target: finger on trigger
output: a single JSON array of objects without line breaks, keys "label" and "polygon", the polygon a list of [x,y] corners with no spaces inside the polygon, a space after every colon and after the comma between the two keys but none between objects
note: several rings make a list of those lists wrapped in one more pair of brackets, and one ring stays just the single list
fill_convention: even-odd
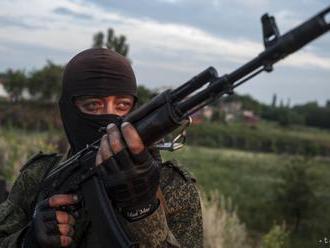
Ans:
[{"label": "finger on trigger", "polygon": [[60,238],[61,243],[61,247],[68,247],[70,246],[72,242],[72,238],[68,236],[61,235]]},{"label": "finger on trigger", "polygon": [[49,198],[48,201],[49,207],[54,208],[67,205],[71,205],[76,203],[78,202],[78,198],[76,195],[68,194],[58,194]]},{"label": "finger on trigger", "polygon": [[56,211],[56,219],[59,225],[60,224],[66,224],[73,225],[75,224],[75,220],[74,217],[66,212],[62,211]]},{"label": "finger on trigger", "polygon": [[132,154],[137,154],[141,153],[144,149],[144,145],[142,140],[135,128],[128,122],[124,122],[121,126],[122,134],[125,140],[128,147],[128,148]]},{"label": "finger on trigger", "polygon": [[120,131],[119,130],[116,125],[112,123],[107,126],[107,130],[108,138],[111,150],[115,154],[119,153],[124,147],[121,137]]}]

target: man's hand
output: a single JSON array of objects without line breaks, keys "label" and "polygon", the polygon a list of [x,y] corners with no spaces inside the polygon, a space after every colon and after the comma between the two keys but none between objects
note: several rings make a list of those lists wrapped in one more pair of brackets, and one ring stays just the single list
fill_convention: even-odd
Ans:
[{"label": "man's hand", "polygon": [[40,248],[47,247],[67,247],[71,245],[74,231],[75,218],[71,215],[64,211],[56,210],[62,207],[72,205],[78,202],[78,197],[75,195],[62,194],[58,194],[51,197],[40,202],[36,206],[35,211],[33,216],[31,228],[25,237],[23,247],[30,247],[31,243],[36,243]]},{"label": "man's hand", "polygon": [[121,131],[113,124],[109,124],[107,128],[107,134],[102,137],[100,147],[96,157],[96,165],[99,166],[99,174],[103,180],[108,193],[110,197],[117,207],[121,209],[124,216],[128,219],[132,221],[146,216],[154,211],[158,206],[158,201],[156,197],[156,192],[159,186],[159,172],[160,170],[158,162],[154,160],[145,147],[135,128],[130,123],[126,122],[121,125]]}]

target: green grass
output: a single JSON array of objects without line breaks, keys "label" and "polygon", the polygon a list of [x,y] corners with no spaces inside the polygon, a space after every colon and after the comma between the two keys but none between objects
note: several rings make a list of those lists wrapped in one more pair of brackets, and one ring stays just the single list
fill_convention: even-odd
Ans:
[{"label": "green grass", "polygon": [[285,173],[287,169],[287,165],[293,160],[301,161],[301,166],[306,166],[309,175],[311,179],[310,183],[313,191],[316,195],[315,204],[317,207],[308,219],[307,230],[301,232],[310,232],[304,235],[309,241],[298,235],[296,238],[295,245],[303,240],[304,246],[300,247],[309,247],[314,239],[326,234],[330,229],[330,207],[328,207],[330,203],[330,169],[329,171],[330,161],[326,158],[315,158],[307,160],[301,157],[285,155],[279,155],[263,153],[257,153],[225,149],[216,149],[186,146],[182,149],[174,153],[163,152],[163,158],[168,159],[176,159],[183,165],[189,169],[196,178],[203,191],[210,192],[217,189],[221,194],[232,199],[233,203],[238,209],[238,214],[241,220],[246,223],[251,234],[259,234],[266,233],[275,222],[281,223],[282,217],[276,208],[277,204],[273,195],[281,180],[281,173]]},{"label": "green grass", "polygon": [[216,148],[222,148],[224,147],[243,150],[261,152],[271,152],[281,154],[297,154],[309,156],[330,156],[330,132],[323,130],[298,126],[288,127],[285,128],[269,122],[261,122],[255,127],[251,127],[241,123],[232,123],[227,125],[213,122],[214,123],[205,123],[201,125],[193,125],[187,132],[187,142],[191,145],[199,145]]},{"label": "green grass", "polygon": [[293,137],[305,139],[312,141],[317,141],[326,143],[330,145],[330,131],[322,129],[304,126],[299,126],[293,125],[289,127],[283,127],[278,124],[274,122],[265,121],[261,121],[258,125],[258,129],[269,132],[271,134],[284,134]]},{"label": "green grass", "polygon": [[20,168],[22,167],[29,157],[41,151],[45,153],[51,152],[55,152],[57,148],[61,136],[60,132],[55,131],[49,132],[36,132],[26,131],[18,129],[5,128],[0,128],[0,175],[4,176],[8,181],[12,182],[16,177]]},{"label": "green grass", "polygon": [[[176,159],[193,173],[203,191],[207,193],[217,190],[223,195],[230,198],[237,209],[238,216],[247,226],[250,234],[254,237],[259,237],[263,234],[268,232],[275,222],[281,223],[281,216],[276,208],[277,203],[274,197],[275,192],[281,180],[282,173],[286,173],[287,166],[293,160],[297,160],[305,167],[311,179],[310,183],[315,196],[315,208],[306,221],[304,229],[296,236],[295,244],[300,244],[291,247],[313,247],[319,239],[329,236],[330,224],[330,169],[330,158],[292,156],[294,155],[281,155],[273,153],[265,153],[227,149],[208,148],[193,146],[186,146],[175,153],[163,152],[164,159]],[[45,132],[33,132],[16,129],[0,128],[0,174],[6,177],[11,183],[15,178],[19,169],[31,155],[40,151],[55,152],[63,134],[57,131]],[[308,130],[297,127],[286,131],[291,135],[295,135],[318,139],[323,139],[328,143],[329,133],[319,130],[312,129]],[[266,123],[257,128],[264,132],[280,132],[280,128],[270,123]]]}]

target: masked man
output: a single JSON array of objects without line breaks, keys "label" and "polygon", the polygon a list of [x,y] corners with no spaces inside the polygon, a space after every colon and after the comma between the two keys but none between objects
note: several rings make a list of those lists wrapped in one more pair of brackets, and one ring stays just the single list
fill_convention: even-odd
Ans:
[{"label": "masked man", "polygon": [[[96,240],[89,239],[92,230],[88,214],[83,208],[75,212],[69,212],[63,207],[73,205],[83,200],[78,194],[57,194],[43,200],[39,200],[40,185],[47,174],[63,161],[97,139],[101,138],[100,148],[97,153],[95,165],[104,183],[107,192],[119,214],[123,216],[126,227],[141,247],[202,247],[202,221],[199,195],[193,178],[183,169],[172,162],[162,162],[159,152],[151,147],[145,147],[138,133],[130,123],[119,123],[119,117],[127,115],[135,106],[137,89],[135,77],[129,62],[126,58],[108,49],[89,49],[78,54],[68,63],[64,71],[62,95],[59,104],[64,127],[70,146],[70,152],[65,156],[54,154],[38,154],[24,165],[6,201],[0,205],[0,247],[95,247]],[[100,131],[100,127],[106,127],[106,133]]]}]

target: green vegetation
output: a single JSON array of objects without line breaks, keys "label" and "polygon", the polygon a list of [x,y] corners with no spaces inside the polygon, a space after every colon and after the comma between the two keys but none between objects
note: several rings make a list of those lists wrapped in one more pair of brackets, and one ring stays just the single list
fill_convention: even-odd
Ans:
[{"label": "green vegetation", "polygon": [[210,122],[200,125],[192,126],[187,133],[187,142],[191,145],[197,145],[209,147],[222,147],[233,148],[242,150],[266,152],[270,152],[282,154],[299,154],[307,156],[314,156],[318,155],[325,156],[330,156],[330,134],[326,131],[313,128],[299,127],[284,128],[273,123],[265,122],[261,122],[257,127],[250,127],[242,123],[224,124]]},{"label": "green vegetation", "polygon": [[42,151],[45,153],[50,152],[54,152],[63,146],[61,137],[64,136],[59,132],[29,132],[21,130],[15,129],[8,129],[0,128],[0,175],[5,177],[9,182],[13,182],[17,175],[20,169],[29,158],[40,151]]},{"label": "green vegetation", "polygon": [[258,239],[259,235],[268,232],[273,225],[274,221],[280,223],[288,218],[282,211],[285,206],[282,202],[278,202],[277,189],[283,186],[283,174],[285,174],[288,166],[299,161],[300,165],[306,167],[305,171],[309,176],[308,182],[315,197],[312,202],[314,207],[307,217],[300,222],[300,229],[295,231],[291,236],[292,247],[314,247],[319,237],[325,236],[330,227],[330,211],[329,206],[330,194],[328,190],[330,187],[330,171],[328,170],[329,160],[325,158],[320,158],[306,159],[301,157],[260,153],[254,153],[234,150],[222,149],[212,149],[200,147],[187,147],[175,153],[163,153],[166,159],[174,158],[190,169],[205,192],[210,192],[216,189],[223,195],[232,199],[233,205],[238,207],[237,213],[240,219],[245,223],[251,235]]},{"label": "green vegetation", "polygon": [[226,200],[223,196],[222,198],[217,191],[214,191],[209,194],[209,197],[203,196],[203,217],[204,239],[204,247],[209,248],[247,248],[251,247],[248,238],[248,234],[245,225],[242,223],[240,221],[235,210],[232,205],[230,199]]},{"label": "green vegetation", "polygon": [[[221,209],[226,209],[227,212],[223,212],[223,219],[217,223],[224,232],[230,232],[231,241],[236,239],[235,230],[239,230],[242,236],[245,231],[245,223],[248,235],[255,243],[254,247],[258,244],[262,236],[269,232],[276,223],[286,222],[290,237],[291,247],[312,247],[319,239],[328,235],[330,219],[330,195],[328,191],[330,186],[329,158],[315,157],[305,157],[289,155],[279,155],[272,153],[259,153],[225,149],[214,149],[202,147],[187,146],[174,153],[163,152],[163,157],[167,159],[174,158],[189,169],[197,179],[201,188],[207,195],[207,199],[212,199],[212,191],[217,190],[227,201],[221,200],[219,204]],[[41,132],[24,131],[19,129],[1,128],[0,133],[0,160],[1,174],[13,183],[19,169],[31,155],[41,151],[52,152],[65,147],[63,143],[63,134],[57,130]],[[210,207],[208,214],[220,214],[221,210]],[[295,211],[301,211],[298,228],[296,224]],[[314,131],[316,137],[326,137],[321,132]],[[270,239],[277,235],[277,228],[269,238]],[[301,135],[309,137],[306,133]],[[293,131],[299,133],[298,129]],[[212,232],[207,234],[213,236]],[[212,217],[208,220],[212,222]]]},{"label": "green vegetation", "polygon": [[93,39],[93,43],[92,47],[95,48],[101,48],[105,47],[109,49],[111,49],[126,57],[128,54],[129,49],[129,45],[126,42],[126,36],[122,35],[118,36],[115,35],[115,33],[114,29],[110,28],[109,28],[107,32],[106,42],[104,42],[105,34],[102,32],[98,32],[94,35]]},{"label": "green vegetation", "polygon": [[284,248],[288,247],[289,243],[289,233],[286,231],[285,226],[286,225],[279,226],[281,225],[274,225],[271,230],[267,234],[263,236],[262,241],[262,248]]}]

